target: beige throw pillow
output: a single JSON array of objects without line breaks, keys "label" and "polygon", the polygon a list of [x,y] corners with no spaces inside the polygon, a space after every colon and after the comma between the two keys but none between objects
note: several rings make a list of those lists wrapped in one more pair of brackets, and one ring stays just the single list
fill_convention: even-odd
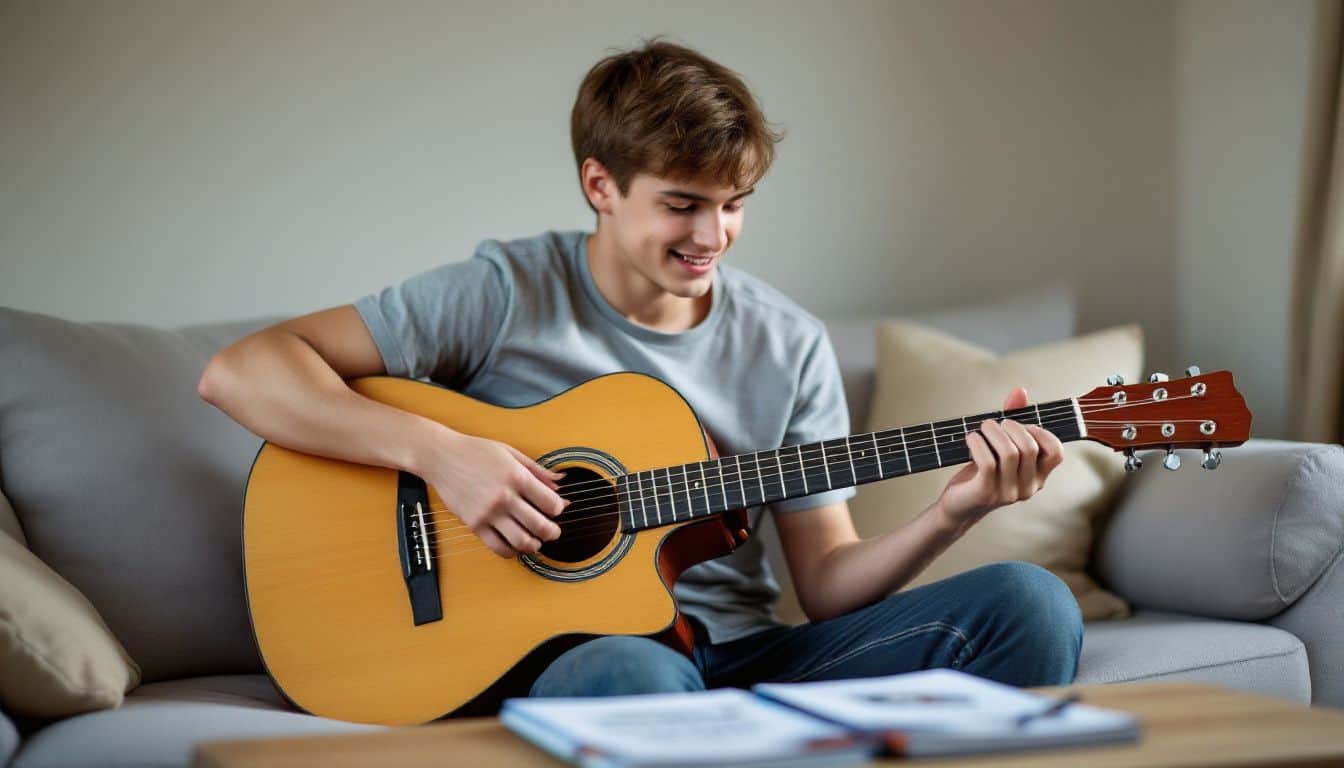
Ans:
[{"label": "beige throw pillow", "polygon": [[11,534],[19,529],[8,501],[0,495],[0,600],[0,703],[9,712],[38,717],[58,717],[121,705],[125,693],[137,686],[142,673],[87,599]]},{"label": "beige throw pillow", "polygon": [[[1013,387],[1026,387],[1031,404],[1078,396],[1105,384],[1106,375],[1120,373],[1130,382],[1139,380],[1143,359],[1141,328],[1127,325],[1001,356],[928,327],[904,321],[886,321],[879,327],[877,380],[868,431],[918,424],[1001,409],[1004,398]],[[1122,455],[1098,443],[1084,440],[1064,443],[1065,458],[1034,497],[993,511],[969,530],[907,588],[945,578],[995,561],[1018,560],[1035,563],[1053,571],[1072,589],[1086,620],[1127,616],[1129,607],[1118,597],[1098,587],[1086,573],[1096,525],[1108,509],[1123,480]],[[936,500],[951,477],[961,470],[962,464],[862,486],[850,505],[859,535],[871,538],[910,521]]]}]

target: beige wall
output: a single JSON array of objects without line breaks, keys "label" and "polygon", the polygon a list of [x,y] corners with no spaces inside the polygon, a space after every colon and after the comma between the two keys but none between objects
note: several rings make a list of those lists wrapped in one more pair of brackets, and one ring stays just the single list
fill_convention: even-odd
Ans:
[{"label": "beige wall", "polygon": [[1046,282],[1070,283],[1078,294],[1084,330],[1136,319],[1146,325],[1152,364],[1176,375],[1189,362],[1233,369],[1256,414],[1256,434],[1277,434],[1283,428],[1288,292],[1312,2],[821,2],[341,3],[7,2],[0,16],[0,303],[75,318],[173,324],[308,310],[342,302],[442,261],[464,259],[478,239],[592,225],[574,181],[567,134],[568,107],[584,70],[607,50],[662,31],[742,71],[771,118],[789,132],[775,167],[752,201],[733,259],[823,314],[893,313],[983,299]]}]

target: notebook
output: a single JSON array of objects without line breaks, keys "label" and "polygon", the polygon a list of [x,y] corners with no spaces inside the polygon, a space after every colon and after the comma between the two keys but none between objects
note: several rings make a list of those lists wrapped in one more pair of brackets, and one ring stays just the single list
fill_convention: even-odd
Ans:
[{"label": "notebook", "polygon": [[882,738],[890,752],[912,756],[953,755],[1137,741],[1141,732],[1137,718],[1129,713],[1098,708],[989,681],[960,672],[940,669],[892,676],[836,681],[774,684],[759,684],[752,689],[757,695],[782,703],[859,732]]},{"label": "notebook", "polygon": [[947,669],[843,681],[760,684],[747,691],[729,688],[700,692],[585,698],[523,698],[506,700],[499,716],[507,727],[558,757],[581,766],[793,766],[854,764],[881,752],[911,756],[956,755],[1127,742],[1139,739],[1139,723],[1133,715],[1018,689]]}]

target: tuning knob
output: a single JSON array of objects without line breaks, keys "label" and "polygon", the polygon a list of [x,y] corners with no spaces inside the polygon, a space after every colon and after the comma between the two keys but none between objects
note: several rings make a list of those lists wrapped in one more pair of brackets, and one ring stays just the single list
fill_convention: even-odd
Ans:
[{"label": "tuning knob", "polygon": [[1203,468],[1211,470],[1215,469],[1220,465],[1221,459],[1221,453],[1217,450],[1210,451],[1205,449],[1201,465]]},{"label": "tuning knob", "polygon": [[1162,372],[1155,372],[1149,376],[1148,381],[1150,383],[1157,383],[1169,381],[1168,375]]},{"label": "tuning knob", "polygon": [[1166,469],[1174,471],[1179,469],[1181,462],[1180,456],[1176,454],[1172,448],[1168,448],[1166,456],[1163,461],[1163,465]]},{"label": "tuning knob", "polygon": [[1126,472],[1134,472],[1143,466],[1143,460],[1134,454],[1134,449],[1130,448],[1125,450],[1126,458],[1124,464],[1124,468]]},{"label": "tuning knob", "polygon": [[1124,379],[1122,375],[1117,373],[1107,377],[1107,384],[1113,386],[1124,385]]},{"label": "tuning knob", "polygon": [[1185,369],[1185,375],[1188,377],[1192,377],[1199,376],[1201,372],[1200,367],[1192,365]]}]

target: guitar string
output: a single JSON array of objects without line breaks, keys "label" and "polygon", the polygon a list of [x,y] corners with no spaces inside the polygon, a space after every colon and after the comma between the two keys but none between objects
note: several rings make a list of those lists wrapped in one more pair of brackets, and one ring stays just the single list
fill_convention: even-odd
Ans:
[{"label": "guitar string", "polygon": [[[824,448],[800,450],[801,455],[810,457],[797,464],[780,467],[777,460],[775,469],[761,469],[770,457],[751,459],[740,463],[748,465],[744,471],[714,472],[717,483],[709,482],[707,473],[703,484],[708,487],[715,485],[722,487],[734,480],[750,479],[771,480],[780,473],[796,477],[804,472],[804,478],[812,476],[806,471],[824,467],[827,476],[834,474],[832,467],[840,468],[857,463],[838,456],[839,446],[829,449]],[[887,457],[902,454],[901,446],[908,450],[911,459],[935,454],[938,450],[919,450],[938,442],[947,448],[961,446],[960,441],[940,440],[940,436],[905,441],[894,437],[884,444],[878,440],[878,456]],[[620,491],[614,490],[616,479],[584,482],[582,486],[595,486],[599,489],[569,497],[572,503],[560,514],[567,515],[582,509],[593,508],[591,502],[617,498]],[[673,478],[669,468],[664,468],[668,480],[662,481],[651,475],[649,481],[656,486],[649,493],[660,498],[667,496],[671,505],[674,494],[701,491],[701,481],[687,479],[685,471],[681,479]],[[847,448],[845,455],[852,455],[856,447],[861,458],[866,460],[872,441],[864,441]],[[1062,426],[1072,421],[1072,417],[1065,418],[1058,414],[1042,420],[1053,426]],[[625,492],[633,499],[642,497],[642,488],[636,487]],[[446,508],[430,507],[431,512],[452,512]],[[569,486],[562,489],[568,492],[577,486]],[[569,517],[566,522],[573,521],[580,518]],[[622,477],[632,477],[639,473],[633,473]],[[702,463],[712,463],[717,460],[710,460]]]},{"label": "guitar string", "polygon": [[[564,526],[565,534],[564,541],[569,543],[597,538],[611,538],[615,532],[627,533],[620,529],[620,510],[611,510],[605,513],[587,516],[583,525],[575,527]],[[473,531],[463,535],[435,535],[435,550],[430,554],[433,560],[438,561],[449,556],[473,553],[486,551],[498,555],[481,541]],[[475,539],[476,543],[463,546],[454,546],[451,542],[460,539]],[[932,452],[923,452],[914,455],[927,455]],[[507,540],[503,535],[496,533],[502,539]],[[612,518],[618,518],[612,526]],[[601,518],[596,522],[591,518]],[[576,535],[572,535],[576,531],[582,531]],[[700,519],[710,519],[704,516]]]},{"label": "guitar string", "polygon": [[[594,525],[601,528],[606,528],[610,519],[613,515],[611,512],[605,514],[599,513],[574,517],[561,521],[557,521],[558,524],[563,523],[562,528],[564,531],[565,540],[571,541],[582,537],[573,535],[574,532],[583,530],[588,526],[582,523],[590,517],[605,518],[607,520],[599,520]],[[471,531],[458,535],[449,535],[452,528],[466,528],[466,526],[454,517],[452,522],[442,526],[443,530],[436,534],[436,541],[445,544],[445,550],[451,545],[447,543],[457,539],[474,539],[479,538],[475,533]],[[667,496],[669,500],[669,506],[672,507],[674,514],[673,523],[677,522],[675,518],[675,513],[676,509],[673,499],[674,494],[679,490],[684,490],[689,493],[691,486],[684,486],[676,483],[672,483],[667,487],[669,488]],[[604,498],[609,499],[619,500],[619,492],[614,490],[614,487],[608,483],[603,483],[607,491]],[[871,478],[865,477],[865,481],[873,481],[896,476],[894,475],[888,476],[883,473],[879,464],[877,474]],[[730,497],[730,486],[726,483],[720,481],[720,487],[723,492],[725,503]],[[805,471],[803,468],[791,468],[783,470],[784,474],[793,475],[797,475]],[[851,472],[854,483],[848,483],[843,487],[847,487],[852,484],[858,484],[858,467],[853,467]],[[1175,420],[1155,421],[1151,423],[1192,422],[1203,421],[1199,419],[1192,420]],[[688,513],[687,520],[693,519],[694,506],[694,502],[688,498],[688,502],[692,509],[692,513]],[[570,510],[589,509],[594,508],[594,505],[585,506],[581,505],[577,507],[571,506]],[[928,455],[928,451],[912,453],[912,456]],[[960,447],[960,443],[954,444],[949,441],[949,447]],[[610,509],[611,504],[600,504],[600,506]],[[1132,423],[1141,424],[1150,422],[1137,421]],[[635,517],[632,511],[631,516],[631,521],[634,522]],[[747,507],[745,497],[743,499],[743,505]],[[614,514],[620,514],[620,510],[616,509]],[[426,526],[426,531],[429,532],[429,526]],[[737,475],[730,473],[730,476],[734,477]],[[880,459],[876,456],[874,462]],[[894,453],[889,450],[888,455]],[[647,508],[647,501],[643,505]],[[605,536],[610,534],[602,533]],[[482,545],[482,548],[489,548]],[[785,487],[781,483],[781,488]],[[630,496],[632,501],[634,496]],[[758,464],[761,462],[752,462]],[[581,523],[576,526],[575,523]],[[703,513],[700,517],[704,517]],[[452,524],[456,521],[456,525]]]},{"label": "guitar string", "polygon": [[[614,504],[619,501],[619,493],[613,492],[607,495],[611,502],[582,507],[589,513],[578,517],[566,519],[550,518],[561,526],[563,541],[572,541],[586,538],[575,534],[592,528],[607,529],[611,518],[624,514],[619,508],[613,509]],[[448,547],[453,541],[479,539],[478,535],[454,516],[451,521],[437,526],[425,525],[426,532],[434,534],[436,543]],[[878,473],[870,477],[865,474],[862,467],[858,467],[853,476],[856,482],[848,483],[841,487],[849,487],[866,482],[894,478],[902,475]],[[688,513],[686,518],[679,520],[674,515],[671,521],[663,522],[658,518],[659,522],[649,528],[689,521],[696,518],[705,519],[709,516],[705,513],[695,513],[692,502],[692,513]],[[721,503],[727,504],[731,497],[731,488],[726,486]],[[760,506],[760,503],[748,504],[744,498],[741,507]],[[797,474],[798,470],[785,469],[785,475]],[[630,516],[632,523],[638,516],[631,511]],[[458,529],[465,529],[464,533],[455,533]],[[928,451],[915,455],[928,455]],[[737,508],[739,505],[731,505],[730,508]],[[462,551],[454,548],[453,553]],[[960,460],[958,464],[969,463]],[[669,493],[669,507],[672,504]],[[610,534],[601,533],[605,536]]]},{"label": "guitar string", "polygon": [[[563,487],[569,495],[577,488],[596,487],[594,491],[568,496],[570,504],[562,514],[570,514],[575,511],[587,508],[592,508],[592,504],[584,505],[589,502],[610,500],[614,498],[618,498],[619,490],[614,490],[614,481],[600,479],[594,481],[590,481]],[[782,470],[783,472],[796,475],[823,466],[828,470],[827,475],[831,474],[830,470],[832,464],[839,463],[842,468],[846,462],[842,459],[838,463],[825,455],[827,448],[818,448],[799,452],[805,455],[812,455],[815,460],[809,461],[805,460],[799,465],[793,465]],[[681,492],[689,493],[694,490],[700,490],[701,481],[690,481],[682,482],[672,479],[669,468],[664,468],[669,479],[660,485],[656,476],[651,475],[650,480],[656,486],[650,493],[656,493],[660,499],[663,494],[657,490],[665,489],[671,505],[672,497]],[[719,486],[725,486],[726,482],[735,479],[741,480],[737,472],[721,473],[723,458],[715,460],[709,460],[702,462],[694,462],[681,466],[688,467],[698,464],[706,464],[718,462],[720,471],[715,473]],[[907,441],[904,444],[907,449],[911,447],[920,448],[940,441],[943,435],[936,434],[940,431],[936,429],[932,431],[926,430],[922,434],[930,434],[931,437]],[[1067,423],[1066,419],[1061,418],[1065,412],[1071,414],[1073,410],[1071,405],[1067,406],[1057,406],[1052,413],[1049,408],[1041,413],[1051,413],[1050,418],[1043,415],[1042,422],[1053,419],[1052,426],[1057,422],[1061,426]],[[1198,419],[1192,420],[1168,420],[1153,421],[1133,420],[1119,423],[1140,425],[1166,423],[1183,423],[1189,421],[1203,421]],[[771,457],[763,457],[755,459],[748,459],[748,464],[753,465],[754,475],[762,475],[761,468],[762,463],[769,461]],[[863,441],[857,444],[860,454],[860,458],[866,459],[869,441]],[[879,453],[884,447],[893,447],[900,438],[888,438],[886,446],[882,446],[882,441],[878,441]],[[642,495],[642,488],[638,487],[628,492],[632,499]],[[432,513],[452,511],[445,508],[432,507],[428,510]],[[777,450],[775,459],[778,466],[779,453],[787,451],[788,446]],[[960,446],[961,442],[955,442],[949,439],[945,444],[949,446]],[[951,425],[949,435],[955,435],[961,431]],[[929,455],[925,452],[911,454],[912,458],[916,456]],[[574,521],[582,517],[569,517],[566,522]],[[703,481],[707,487],[711,487],[706,476]],[[1093,424],[1105,424],[1110,422],[1094,421]],[[627,477],[642,474],[642,472],[625,475]],[[847,453],[852,450],[853,446],[847,446]],[[1093,409],[1091,412],[1110,409]],[[892,451],[888,451],[886,455],[892,455]],[[829,450],[839,450],[838,447]],[[853,463],[852,457],[848,463]],[[777,469],[774,475],[781,471]],[[650,472],[656,470],[644,470]],[[808,475],[804,474],[805,480]],[[782,455],[788,456],[786,452]]]},{"label": "guitar string", "polygon": [[[931,430],[924,428],[917,432],[915,426],[890,430],[881,430],[863,434],[872,434],[895,431],[902,433],[903,437],[911,434],[926,435],[932,435],[928,438],[920,438],[929,441],[935,441],[943,437],[943,430],[950,430],[947,434],[954,434],[959,431],[955,425]],[[1081,410],[1086,414],[1125,408],[1135,407],[1149,403],[1159,403],[1167,401],[1146,400],[1116,405],[1109,405],[1105,407],[1094,407]],[[1053,418],[1066,413],[1073,413],[1073,408],[1071,404],[1061,404],[1040,411],[1043,419],[1047,417]],[[590,486],[601,488],[611,486],[606,480],[595,480],[565,486],[565,490],[570,492]],[[1173,420],[1165,420],[1139,421],[1126,421],[1122,423],[1145,424],[1165,423]],[[731,456],[717,459],[706,460],[706,462],[691,462],[687,464],[705,463],[712,461],[722,461],[726,458],[735,458]],[[1195,396],[1190,394],[1177,397],[1170,398],[1167,400],[1188,399]],[[778,449],[774,449],[774,452],[783,451],[795,446],[783,446]],[[772,451],[759,451],[751,454],[742,454],[743,456],[756,455]],[[883,439],[894,441],[901,438],[895,436]],[[824,442],[831,442],[845,438],[837,437]],[[920,445],[918,441],[911,440],[910,445]],[[1112,423],[1103,421],[1097,421],[1093,423],[1101,424]],[[817,453],[817,451],[809,449],[808,453]],[[655,469],[669,469],[673,467],[661,467]],[[656,470],[643,470],[643,472],[652,472]],[[866,443],[862,448],[866,451]],[[438,508],[433,511],[443,511]],[[1190,420],[1177,420],[1182,422]],[[1112,402],[1107,399],[1107,403]],[[949,419],[944,421],[953,421]]]},{"label": "guitar string", "polygon": [[[442,527],[445,529],[434,534],[436,542],[442,542],[443,546],[435,557],[440,557],[452,554],[459,554],[475,549],[488,550],[489,548],[482,543],[474,547],[460,548],[454,548],[449,542],[455,539],[475,539],[479,541],[479,537],[475,533],[470,531],[461,535],[448,535],[450,528],[465,528],[465,525],[453,515],[452,522]],[[1165,401],[1150,400],[1136,401],[1120,404],[1113,404],[1112,400],[1090,399],[1084,398],[1077,401],[1081,403],[1104,402],[1108,404],[1101,407],[1089,407],[1086,412],[1091,413],[1135,407],[1149,403],[1159,403]],[[1204,421],[1200,419],[1194,419],[1174,420],[1168,419],[1149,421],[1144,420],[1127,422],[1120,421],[1116,422],[1091,422],[1097,424],[1122,424],[1126,423],[1141,424],[1178,423]],[[936,444],[939,436],[937,427],[930,423],[933,428],[923,432],[931,436],[927,439],[914,441],[918,446],[932,443]],[[619,498],[618,494],[612,490],[612,486],[609,482],[602,480],[585,482],[586,485],[600,485],[605,487],[608,498]],[[1053,415],[1061,415],[1067,411],[1072,419],[1073,408],[1071,403],[1055,406]],[[680,488],[675,484],[670,484],[668,495],[670,505],[673,494]],[[591,514],[563,521],[567,523],[579,522],[593,516]],[[431,508],[429,511],[432,519],[435,512],[443,512],[451,514],[450,510],[446,509]],[[791,474],[797,474],[805,472],[802,468],[782,470]],[[825,458],[825,447],[818,450],[823,456],[821,461],[829,467],[829,460]],[[754,460],[748,459],[750,463],[755,464],[758,470],[764,458],[758,458]],[[1197,396],[1192,394],[1174,397],[1167,400],[1186,399]],[[909,456],[923,456],[928,455],[929,451],[917,451]],[[948,441],[948,447],[960,447],[961,444]],[[570,531],[582,530],[582,526],[571,526]],[[1060,424],[1067,423],[1068,419],[1058,418]],[[575,540],[583,537],[571,536],[567,540]],[[888,451],[888,455],[896,454],[896,450]],[[430,533],[430,526],[426,525],[426,534]],[[1043,413],[1052,413],[1051,409],[1047,408]],[[894,446],[895,438],[888,441]],[[881,451],[879,447],[879,457],[874,460],[880,460]],[[948,427],[956,433],[955,427]],[[881,475],[881,469],[879,464],[879,478]],[[577,486],[571,486],[565,490],[569,490]],[[906,448],[908,453],[909,445],[907,441]],[[852,477],[857,478],[856,470]],[[580,509],[575,507],[571,506],[570,509]],[[962,432],[963,436],[970,434]],[[1042,418],[1043,423],[1048,419]],[[619,509],[615,514],[620,515]],[[495,533],[503,538],[502,534]],[[774,457],[778,460],[778,454]],[[610,514],[604,516],[610,518]],[[1005,413],[1003,410],[998,413]],[[604,536],[609,535],[603,532]],[[1051,421],[1052,426],[1055,421]],[[905,431],[901,428],[900,432]],[[593,508],[589,505],[588,509]],[[591,498],[585,500],[591,501]]]},{"label": "guitar string", "polygon": [[[694,510],[694,501],[689,497],[696,491],[705,494],[717,487],[725,497],[730,493],[732,480],[739,480],[739,493],[745,497],[744,482],[755,478],[758,487],[768,480],[773,485],[775,475],[786,475],[791,479],[802,477],[805,481],[817,474],[808,471],[824,467],[824,478],[831,490],[830,477],[834,475],[833,465],[851,464],[851,478],[857,479],[855,468],[859,465],[858,461],[842,459],[838,462],[825,458],[782,467],[776,456],[776,467],[772,472],[768,466],[768,457],[757,460],[748,459],[747,469],[737,472],[716,471],[713,475],[705,473],[701,480],[693,480],[684,470],[682,479],[677,479],[668,471],[665,483],[651,476],[650,481],[654,486],[648,494],[657,497],[654,504],[656,519],[661,520],[659,500],[666,498],[675,518],[678,493],[688,494],[687,504]],[[571,504],[560,514],[569,516],[562,520],[555,518],[558,524],[572,524],[586,517],[572,513],[611,505],[624,493],[630,498],[632,508],[634,499],[640,499],[640,514],[647,519],[648,499],[644,496],[642,486],[632,489],[620,487],[618,479],[611,481],[598,481],[603,490],[572,497]],[[865,444],[860,445],[859,456],[866,463],[881,461],[886,457],[908,453],[910,459],[931,455],[929,450],[904,451],[895,449],[893,440],[889,450],[879,450],[870,458]],[[455,515],[448,522],[439,523],[436,518],[434,528],[467,528]],[[949,440],[943,444],[945,450],[961,449],[962,442]],[[1176,423],[1202,421],[1196,420],[1169,420],[1151,423]],[[445,512],[452,514],[449,509],[430,507],[430,513]],[[921,447],[934,441],[915,441]],[[820,450],[813,452],[801,452],[819,454],[824,452]],[[1141,420],[1127,423],[1144,424]],[[842,487],[858,483],[845,483]],[[425,530],[433,530],[429,524]]]}]

